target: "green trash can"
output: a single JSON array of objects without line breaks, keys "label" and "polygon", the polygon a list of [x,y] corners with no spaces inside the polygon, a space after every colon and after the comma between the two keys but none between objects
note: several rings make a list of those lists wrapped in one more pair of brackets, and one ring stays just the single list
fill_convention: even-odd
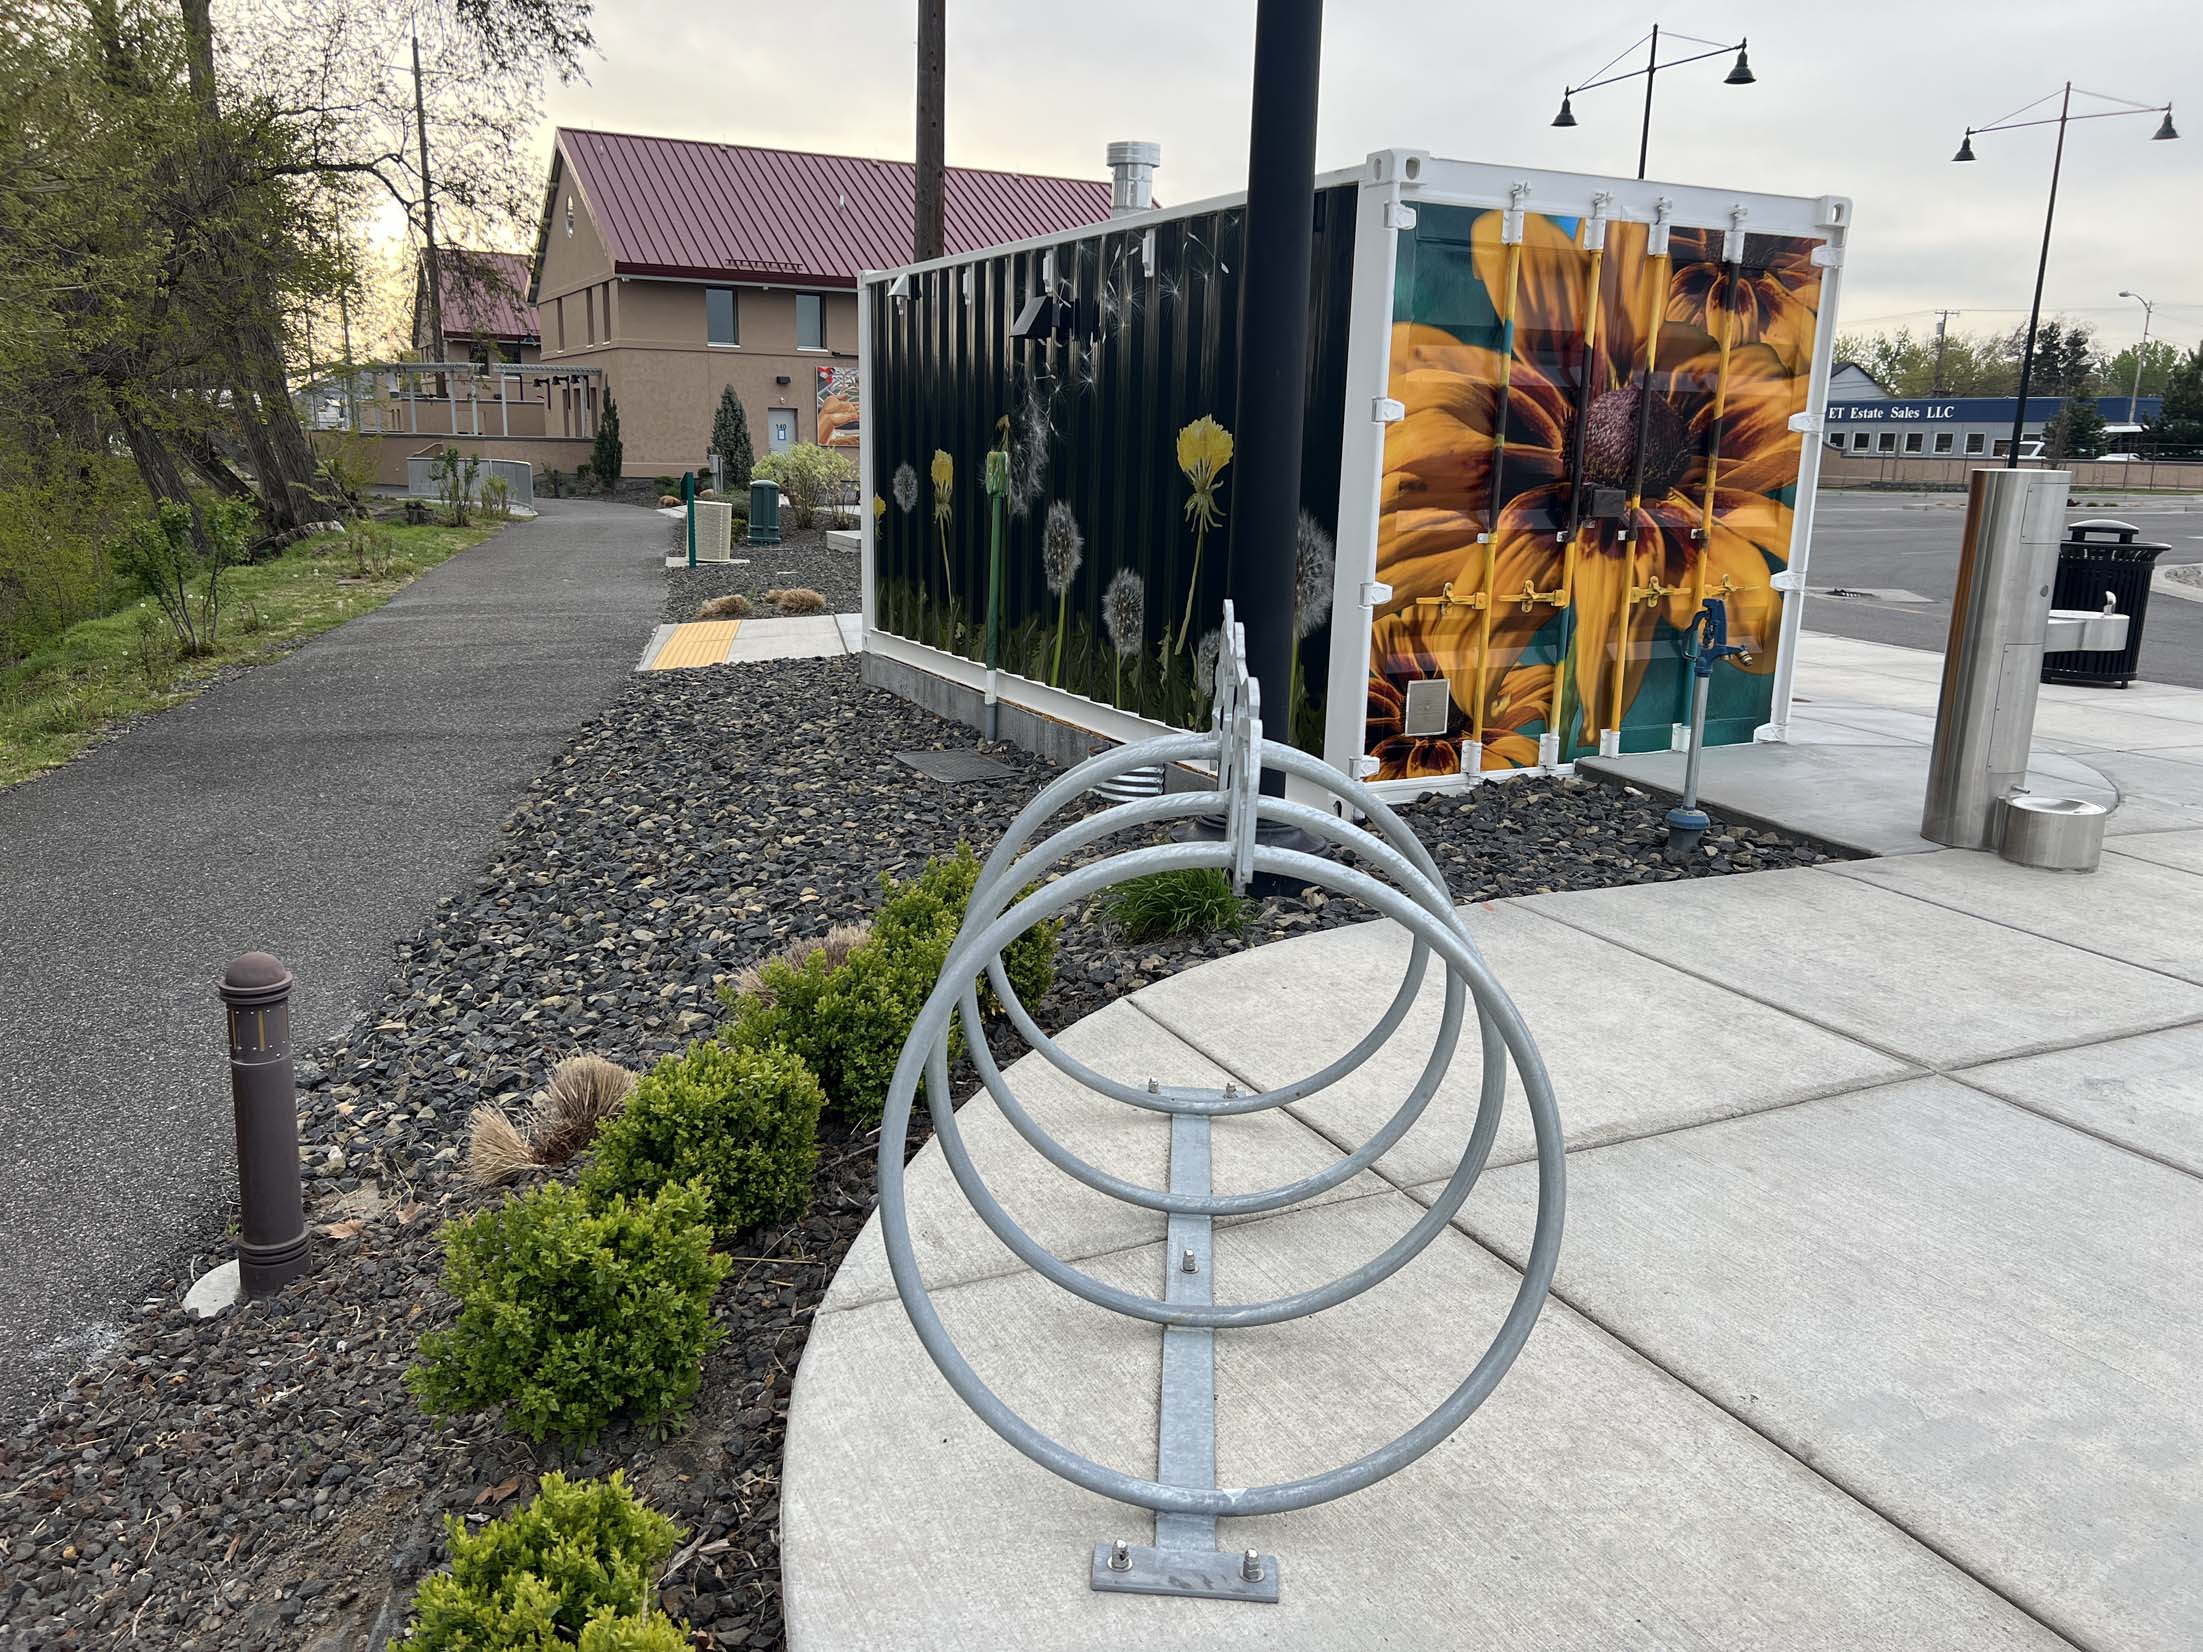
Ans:
[{"label": "green trash can", "polygon": [[747,542],[752,545],[768,545],[781,543],[779,520],[781,496],[777,484],[767,479],[754,479],[750,486],[750,508]]}]

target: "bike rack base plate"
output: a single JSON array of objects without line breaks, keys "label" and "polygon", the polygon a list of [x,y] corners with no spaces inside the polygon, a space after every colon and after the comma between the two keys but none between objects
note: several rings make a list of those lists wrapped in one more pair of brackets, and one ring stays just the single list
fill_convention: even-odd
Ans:
[{"label": "bike rack base plate", "polygon": [[1125,1551],[1123,1569],[1112,1569],[1115,1544],[1101,1541],[1093,1549],[1091,1586],[1094,1591],[1208,1598],[1272,1604],[1279,1602],[1279,1563],[1274,1555],[1259,1555],[1258,1578],[1246,1578],[1244,1553],[1217,1550],[1163,1549],[1152,1546],[1131,1546]]}]

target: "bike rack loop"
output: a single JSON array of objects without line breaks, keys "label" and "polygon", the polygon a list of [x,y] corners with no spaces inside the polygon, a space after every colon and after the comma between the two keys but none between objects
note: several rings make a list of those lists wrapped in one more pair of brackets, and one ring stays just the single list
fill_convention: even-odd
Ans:
[{"label": "bike rack loop", "polygon": [[[1082,1488],[1155,1513],[1155,1543],[1097,1542],[1089,1576],[1093,1589],[1276,1602],[1281,1581],[1275,1556],[1217,1551],[1216,1520],[1295,1510],[1349,1494],[1402,1469],[1443,1441],[1490,1395],[1524,1344],[1548,1293],[1558,1256],[1565,1200],[1562,1134],[1550,1081],[1529,1031],[1462,924],[1436,864],[1405,822],[1369,789],[1309,755],[1262,738],[1258,684],[1245,671],[1244,635],[1226,604],[1214,729],[1123,746],[1089,759],[1050,784],[1022,811],[984,863],[938,982],[915,1021],[890,1083],[881,1132],[879,1175],[881,1228],[896,1290],[929,1357],[978,1418],[1026,1456]],[[1378,1022],[1351,1049],[1315,1072],[1261,1093],[1125,1083],[1097,1073],[1058,1047],[1016,997],[1002,964],[1002,950],[1033,926],[1107,888],[1154,871],[1223,868],[1242,891],[1251,872],[1277,873],[1353,897],[1408,929],[1414,944],[1400,987]],[[1536,1138],[1539,1206],[1523,1278],[1496,1334],[1463,1381],[1418,1424],[1356,1460],[1298,1480],[1230,1489],[1215,1485],[1214,1333],[1296,1319],[1351,1299],[1402,1269],[1452,1220],[1480,1176],[1496,1136],[1510,1061],[1520,1078]],[[1002,1402],[962,1357],[927,1292],[911,1245],[902,1157],[921,1076],[940,1147],[959,1188],[988,1227],[1034,1271],[1091,1303],[1163,1327],[1163,1367],[1156,1478],[1140,1478],[1092,1461],[1043,1434]],[[1375,1161],[1415,1123],[1444,1079],[1469,1001],[1475,1004],[1483,1058],[1479,1102],[1469,1139],[1449,1181],[1419,1220],[1382,1252],[1326,1285],[1263,1302],[1217,1304],[1212,1272],[1214,1219],[1286,1208],[1340,1184]],[[957,1013],[985,1089],[1020,1136],[1059,1169],[1097,1191],[1167,1215],[1164,1292],[1159,1299],[1119,1290],[1064,1262],[1028,1234],[988,1191],[959,1133],[948,1078],[948,1036]],[[1210,1173],[1212,1120],[1302,1101],[1357,1070],[1405,1021],[1434,952],[1447,968],[1445,1007],[1429,1059],[1399,1109],[1358,1148],[1320,1172],[1259,1192],[1216,1195]],[[979,1011],[977,977],[982,970],[1017,1034],[1055,1068],[1099,1094],[1170,1118],[1169,1187],[1153,1189],[1106,1173],[1065,1148],[1017,1099],[993,1055]],[[1041,825],[1100,781],[1134,767],[1194,761],[1215,763],[1216,789],[1141,799],[1089,815],[1026,849]],[[1041,874],[1093,844],[1122,832],[1193,815],[1224,816],[1222,841],[1174,843],[1118,852],[1039,884]],[[1259,791],[1264,767],[1307,781],[1364,814],[1376,830]],[[1264,820],[1301,827],[1386,875],[1390,884],[1340,861],[1263,845],[1255,830]]]}]

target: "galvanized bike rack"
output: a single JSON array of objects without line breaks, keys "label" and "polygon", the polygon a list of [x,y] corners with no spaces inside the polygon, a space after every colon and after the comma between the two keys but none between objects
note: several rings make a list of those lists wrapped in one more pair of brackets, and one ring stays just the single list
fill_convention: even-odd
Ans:
[{"label": "galvanized bike rack", "polygon": [[[1276,1602],[1281,1581],[1275,1555],[1217,1550],[1216,1520],[1298,1510],[1357,1491],[1407,1466],[1449,1436],[1495,1388],[1524,1344],[1549,1290],[1561,1238],[1564,1190],[1561,1131],[1550,1082],[1531,1036],[1461,923],[1436,864],[1405,823],[1365,787],[1295,749],[1262,739],[1258,685],[1246,672],[1243,632],[1226,605],[1213,729],[1123,746],[1084,762],[1043,790],[1016,819],[984,865],[939,981],[916,1020],[891,1082],[880,1139],[880,1218],[893,1278],[921,1342],[950,1385],[986,1424],[1028,1457],[1080,1487],[1155,1513],[1154,1542],[1097,1541],[1091,1560],[1092,1589]],[[1160,870],[1225,868],[1240,889],[1258,871],[1349,895],[1406,927],[1415,941],[1404,977],[1386,1012],[1353,1048],[1312,1074],[1260,1093],[1119,1082],[1092,1070],[1049,1039],[1012,991],[1001,951],[1037,923],[1113,885]],[[1215,1485],[1215,1332],[1276,1324],[1346,1302],[1402,1269],[1455,1217],[1484,1167],[1497,1132],[1510,1059],[1519,1076],[1536,1134],[1539,1203],[1524,1276],[1494,1338],[1463,1381],[1430,1414],[1391,1442],[1351,1462],[1299,1480],[1228,1489]],[[968,1365],[944,1327],[919,1272],[909,1230],[902,1165],[910,1115],[921,1073],[939,1145],[963,1194],[992,1231],[1033,1270],[1089,1302],[1164,1327],[1157,1471],[1151,1480],[1111,1469],[1062,1446],[1009,1409]],[[1217,1303],[1212,1229],[1216,1218],[1280,1210],[1340,1185],[1376,1161],[1414,1125],[1445,1077],[1471,997],[1480,1027],[1483,1073],[1476,1119],[1453,1175],[1419,1219],[1384,1251],[1329,1284],[1263,1302]],[[1168,1218],[1161,1298],[1115,1289],[1061,1260],[1020,1227],[988,1191],[961,1138],[948,1081],[947,1035],[957,1011],[984,1087],[1016,1131],[1050,1162],[1085,1185]],[[1447,967],[1442,1023],[1425,1067],[1399,1108],[1366,1143],[1318,1173],[1255,1193],[1215,1194],[1209,1171],[1212,1121],[1307,1100],[1359,1069],[1409,1015],[1434,951]],[[982,971],[1018,1034],[1056,1068],[1096,1092],[1170,1119],[1169,1187],[1155,1189],[1105,1173],[1067,1149],[1018,1102],[989,1049],[976,995]],[[1213,763],[1216,787],[1127,802],[1074,822],[1022,853],[1043,822],[1107,778],[1145,765]],[[1120,852],[1038,883],[1059,862],[1116,833],[1199,816],[1225,818],[1222,841],[1172,843]],[[1265,767],[1311,783],[1366,815],[1378,832],[1259,790]],[[1338,860],[1264,845],[1256,834],[1262,821],[1302,827],[1382,873],[1389,883]]]}]

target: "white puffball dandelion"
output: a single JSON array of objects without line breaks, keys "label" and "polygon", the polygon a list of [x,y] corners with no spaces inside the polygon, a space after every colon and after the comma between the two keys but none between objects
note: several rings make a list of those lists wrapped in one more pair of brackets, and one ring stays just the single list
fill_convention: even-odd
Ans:
[{"label": "white puffball dandelion", "polygon": [[1294,589],[1294,640],[1305,640],[1327,621],[1334,592],[1335,542],[1308,511],[1302,510],[1298,517],[1295,540]]},{"label": "white puffball dandelion", "polygon": [[1049,505],[1042,534],[1041,553],[1046,584],[1050,594],[1062,599],[1075,579],[1083,558],[1083,537],[1068,502],[1058,500]]},{"label": "white puffball dandelion", "polygon": [[1103,602],[1103,620],[1112,648],[1121,659],[1139,653],[1143,638],[1146,595],[1144,579],[1131,569],[1121,569],[1112,578],[1105,590]]},{"label": "white puffball dandelion", "polygon": [[1202,636],[1196,647],[1194,665],[1194,680],[1197,694],[1204,698],[1213,696],[1222,638],[1220,628],[1212,628]]},{"label": "white puffball dandelion", "polygon": [[896,467],[892,481],[892,489],[896,503],[901,510],[907,513],[913,510],[917,501],[918,487],[917,478],[913,468],[907,461]]}]

